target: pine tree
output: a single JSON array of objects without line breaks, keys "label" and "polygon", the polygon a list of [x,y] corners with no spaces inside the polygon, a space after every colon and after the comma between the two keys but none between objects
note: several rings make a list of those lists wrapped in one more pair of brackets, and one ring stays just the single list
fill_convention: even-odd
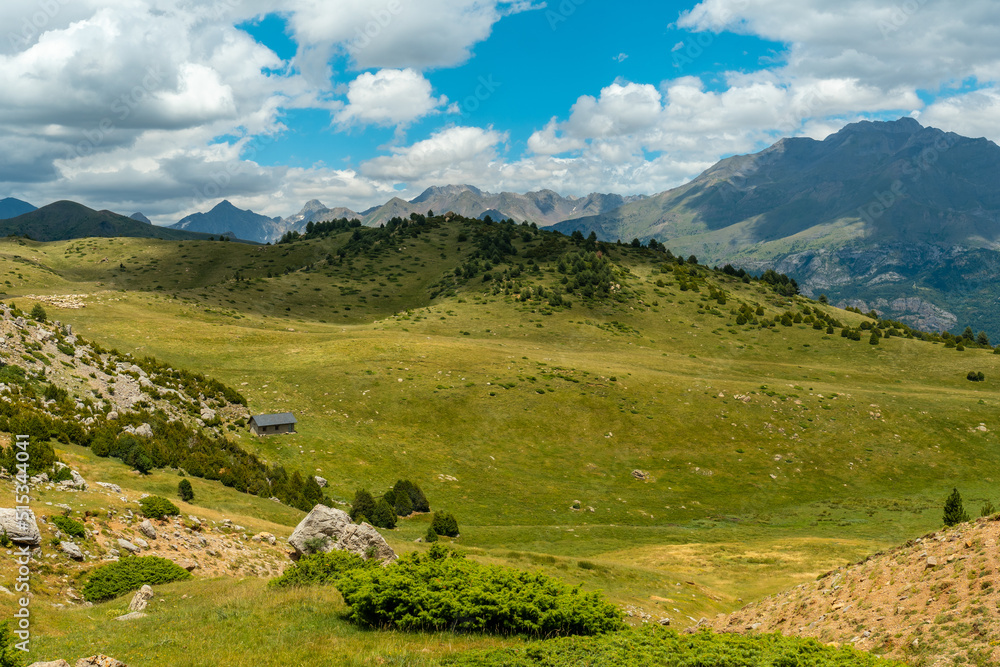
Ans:
[{"label": "pine tree", "polygon": [[953,488],[953,491],[946,501],[944,508],[943,522],[947,526],[953,526],[959,523],[970,521],[970,518],[964,508],[962,500],[957,488]]},{"label": "pine tree", "polygon": [[445,512],[436,512],[433,516],[431,527],[437,535],[443,535],[451,537],[456,537],[459,533],[459,529],[457,521],[452,514]]},{"label": "pine tree", "polygon": [[879,343],[879,337],[875,330],[873,330],[869,340],[870,345],[878,345]]},{"label": "pine tree", "polygon": [[392,529],[396,526],[396,514],[392,506],[391,507],[385,498],[380,499],[371,516],[372,525],[379,528]]},{"label": "pine tree", "polygon": [[438,535],[434,530],[432,526],[429,526],[427,531],[424,537],[424,541],[430,543],[438,541]]},{"label": "pine tree", "polygon": [[395,513],[399,516],[406,517],[413,513],[413,508],[409,493],[404,490],[404,491],[396,493]]},{"label": "pine tree", "polygon": [[371,494],[366,489],[357,489],[350,513],[351,519],[358,523],[360,518],[373,516],[376,504]]},{"label": "pine tree", "polygon": [[192,486],[188,479],[182,479],[178,486],[178,494],[181,500],[185,502],[191,502],[194,498],[194,494]]}]

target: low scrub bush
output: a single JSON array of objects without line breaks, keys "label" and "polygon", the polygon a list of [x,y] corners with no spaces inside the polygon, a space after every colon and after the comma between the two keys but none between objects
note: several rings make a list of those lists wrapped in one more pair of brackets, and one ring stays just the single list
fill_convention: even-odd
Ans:
[{"label": "low scrub bush", "polygon": [[62,532],[73,537],[84,538],[86,535],[86,528],[83,524],[69,517],[58,515],[51,518],[53,524]]},{"label": "low scrub bush", "polygon": [[140,500],[140,505],[144,516],[158,519],[170,515],[179,515],[179,508],[170,501],[164,498],[157,496],[149,496]]},{"label": "low scrub bush", "polygon": [[815,640],[771,634],[756,635],[716,634],[706,631],[684,637],[673,630],[646,626],[639,628],[593,637],[567,637],[537,642],[523,647],[476,650],[448,657],[443,662],[447,665],[463,667],[567,667],[581,665],[614,665],[618,667],[644,667],[651,665],[666,667],[815,667],[904,667],[903,663],[881,658],[849,648],[836,648],[824,645]]},{"label": "low scrub bush", "polygon": [[445,512],[435,512],[432,519],[431,529],[438,535],[442,535],[450,537],[455,537],[459,535],[459,531],[458,522],[452,514]]},{"label": "low scrub bush", "polygon": [[466,559],[456,552],[435,543],[427,554],[411,553],[388,567],[355,568],[339,576],[336,584],[350,609],[349,618],[360,625],[406,631],[449,629],[455,631],[548,636],[604,633],[624,628],[621,612],[597,593],[583,593],[543,574],[496,566],[483,565]]},{"label": "low scrub bush", "polygon": [[280,587],[285,587],[315,585],[337,585],[341,576],[350,571],[373,567],[381,567],[381,563],[373,559],[367,561],[356,554],[339,550],[303,556],[280,576],[270,581],[269,586]]},{"label": "low scrub bush", "polygon": [[127,557],[100,567],[92,572],[83,588],[83,597],[90,602],[105,601],[136,590],[147,584],[152,586],[189,578],[192,576],[184,569],[167,559],[154,556],[145,556],[141,557]]}]

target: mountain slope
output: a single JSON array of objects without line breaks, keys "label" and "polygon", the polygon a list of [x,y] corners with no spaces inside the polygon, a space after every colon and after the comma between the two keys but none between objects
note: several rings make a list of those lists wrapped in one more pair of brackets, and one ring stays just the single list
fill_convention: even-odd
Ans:
[{"label": "mountain slope", "polygon": [[38,209],[34,206],[24,201],[13,198],[5,198],[0,201],[0,220],[13,218]]},{"label": "mountain slope", "polygon": [[182,230],[218,235],[231,234],[238,238],[264,243],[277,241],[286,230],[280,221],[246,210],[239,209],[225,199],[207,213],[195,213],[168,227],[171,229]]},{"label": "mountain slope", "polygon": [[[968,285],[948,268],[965,262],[968,251],[986,251],[991,257],[1000,247],[1000,147],[984,139],[972,139],[922,126],[910,117],[896,121],[852,123],[821,142],[806,138],[783,139],[760,153],[727,158],[685,185],[604,214],[558,224],[554,227],[565,234],[578,229],[605,239],[654,239],[717,264],[730,262],[758,271],[773,267],[796,278],[808,294],[824,292],[845,304],[851,299],[877,302],[888,317],[910,316],[891,305],[899,299],[919,298],[926,313],[939,309],[945,314],[928,322],[938,328],[971,325],[1000,335],[1000,312],[990,298],[967,300]],[[990,275],[982,294],[997,286]]]},{"label": "mountain slope", "polygon": [[[824,642],[849,643],[862,650],[875,651],[916,664],[998,664],[1000,654],[995,638],[1000,630],[1000,622],[995,612],[1000,594],[994,587],[993,554],[1000,539],[1000,514],[927,535],[858,563],[823,575],[819,579],[749,605],[729,616],[717,619],[711,625],[719,631],[796,634],[815,637]],[[938,662],[916,662],[934,657]]]},{"label": "mountain slope", "polygon": [[55,241],[93,237],[129,237],[171,239],[206,239],[206,235],[154,226],[107,211],[95,211],[75,202],[59,201],[18,217],[0,222],[0,236],[15,235],[26,235],[37,241]]}]

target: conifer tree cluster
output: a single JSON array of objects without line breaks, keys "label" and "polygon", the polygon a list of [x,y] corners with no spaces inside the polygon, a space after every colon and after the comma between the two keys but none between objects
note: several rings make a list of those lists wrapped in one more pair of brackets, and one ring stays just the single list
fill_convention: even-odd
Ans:
[{"label": "conifer tree cluster", "polygon": [[394,486],[387,491],[377,501],[367,489],[357,489],[350,514],[352,520],[358,523],[367,522],[376,527],[390,529],[394,528],[398,517],[405,517],[415,512],[428,512],[430,507],[426,497],[419,486],[409,480],[398,480]]}]

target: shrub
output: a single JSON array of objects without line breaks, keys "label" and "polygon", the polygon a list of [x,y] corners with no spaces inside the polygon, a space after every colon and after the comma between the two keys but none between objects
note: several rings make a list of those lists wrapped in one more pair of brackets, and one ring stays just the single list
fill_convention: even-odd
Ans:
[{"label": "shrub", "polygon": [[379,528],[390,529],[395,528],[397,515],[394,508],[387,502],[385,498],[381,498],[378,502],[370,518],[372,525]]},{"label": "shrub", "polygon": [[285,587],[329,584],[336,585],[340,577],[347,572],[368,567],[381,566],[378,560],[365,560],[360,556],[346,551],[335,550],[325,553],[308,554],[303,556],[280,576],[270,581],[269,585],[275,587]]},{"label": "shrub", "polygon": [[157,496],[149,496],[140,500],[141,511],[145,517],[158,519],[170,515],[177,515],[180,513],[179,508],[170,501],[164,498]]},{"label": "shrub", "polygon": [[427,531],[424,537],[424,541],[428,543],[433,543],[438,541],[438,535],[434,530],[432,526],[429,526]]},{"label": "shrub", "polygon": [[186,479],[182,479],[178,485],[178,494],[181,500],[185,502],[191,502],[194,498],[194,492],[190,481]]},{"label": "shrub", "polygon": [[980,514],[981,517],[985,517],[993,515],[997,512],[996,508],[990,500],[986,500],[981,509]]},{"label": "shrub", "polygon": [[13,542],[7,533],[5,528],[0,528],[0,546],[10,549],[13,545]]},{"label": "shrub", "polygon": [[16,637],[11,631],[6,621],[0,624],[0,667],[21,667],[24,663],[22,651],[16,647]]},{"label": "shrub", "polygon": [[442,535],[450,537],[455,537],[459,535],[459,529],[457,521],[452,514],[445,512],[435,512],[432,519],[432,528],[437,535]]},{"label": "shrub", "polygon": [[400,495],[404,494],[408,495],[413,512],[428,512],[430,509],[428,501],[420,488],[415,484],[408,480],[398,480],[393,489],[395,496],[395,504],[398,506],[400,502]]},{"label": "shrub", "polygon": [[691,635],[682,635],[674,630],[647,625],[641,627],[594,637],[569,637],[533,642],[514,648],[501,648],[474,650],[449,656],[442,661],[447,665],[473,667],[533,667],[540,664],[549,667],[568,667],[580,665],[618,665],[636,667],[649,665],[715,667],[730,667],[755,665],[781,667],[801,666],[818,667],[902,667],[903,663],[881,658],[846,647],[839,648],[822,644],[815,639],[783,636],[779,633],[745,635],[704,631]]},{"label": "shrub", "polygon": [[410,553],[390,566],[353,569],[340,577],[337,586],[350,609],[349,618],[356,623],[370,627],[399,629],[403,631],[448,629],[462,631],[543,636],[602,633],[624,628],[621,611],[597,593],[583,593],[543,574],[502,567],[478,564],[436,543],[427,554]]},{"label": "shrub", "polygon": [[72,480],[71,470],[68,466],[64,466],[53,472],[50,476],[50,481],[55,484],[64,481]]},{"label": "shrub", "polygon": [[405,517],[413,513],[413,508],[409,493],[405,489],[396,493],[395,511],[398,516]]},{"label": "shrub", "polygon": [[30,317],[35,320],[39,322],[43,322],[47,319],[47,314],[44,308],[40,303],[36,303],[33,307],[30,313]]},{"label": "shrub", "polygon": [[306,554],[317,554],[323,552],[328,543],[329,537],[320,535],[307,539],[304,543],[304,550]]},{"label": "shrub", "polygon": [[85,525],[69,517],[58,515],[52,517],[52,521],[61,532],[74,537],[83,538],[87,535]]},{"label": "shrub", "polygon": [[163,584],[192,577],[189,572],[167,559],[154,556],[145,556],[141,557],[127,557],[100,567],[93,571],[83,588],[83,597],[90,602],[98,602],[111,599],[138,589],[145,584],[152,585]]}]

